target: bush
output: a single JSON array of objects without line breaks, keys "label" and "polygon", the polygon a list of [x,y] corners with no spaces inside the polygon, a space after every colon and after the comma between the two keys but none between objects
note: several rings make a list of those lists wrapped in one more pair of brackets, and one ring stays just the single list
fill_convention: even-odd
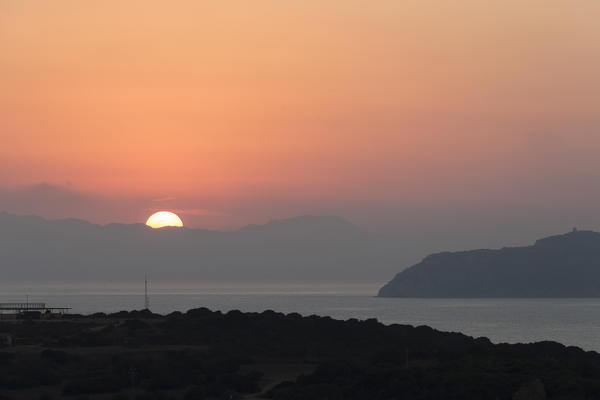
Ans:
[{"label": "bush", "polygon": [[127,380],[109,376],[104,377],[98,377],[80,378],[69,381],[63,388],[62,393],[65,395],[85,394],[100,393],[108,393],[122,390],[128,386]]},{"label": "bush", "polygon": [[69,360],[69,354],[63,351],[58,351],[50,349],[46,349],[41,352],[41,358],[49,360],[55,363],[63,364],[68,362]]}]

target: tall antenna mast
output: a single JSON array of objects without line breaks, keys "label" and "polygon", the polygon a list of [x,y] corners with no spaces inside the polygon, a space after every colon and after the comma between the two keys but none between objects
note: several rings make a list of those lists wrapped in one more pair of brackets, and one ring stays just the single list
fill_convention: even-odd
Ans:
[{"label": "tall antenna mast", "polygon": [[149,310],[150,303],[149,300],[148,291],[148,287],[147,274],[145,274],[145,297],[144,302],[145,310]]}]

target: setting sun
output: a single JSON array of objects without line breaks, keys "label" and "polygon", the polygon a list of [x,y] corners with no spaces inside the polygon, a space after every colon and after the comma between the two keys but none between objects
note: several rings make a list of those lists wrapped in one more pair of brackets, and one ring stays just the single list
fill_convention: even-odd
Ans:
[{"label": "setting sun", "polygon": [[175,227],[183,227],[183,222],[175,213],[167,211],[160,211],[151,215],[146,222],[146,226],[147,225],[153,228],[158,228],[170,226]]}]

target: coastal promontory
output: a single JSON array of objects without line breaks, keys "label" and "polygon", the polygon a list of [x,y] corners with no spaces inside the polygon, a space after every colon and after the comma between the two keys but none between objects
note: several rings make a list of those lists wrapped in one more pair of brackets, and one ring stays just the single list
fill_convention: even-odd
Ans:
[{"label": "coastal promontory", "polygon": [[471,297],[477,298],[492,297],[600,297],[600,233],[592,231],[579,231],[575,229],[568,234],[553,236],[538,240],[534,245],[523,247],[514,247],[491,250],[487,249],[457,252],[445,252],[428,256],[419,263],[400,272],[378,292],[380,297],[430,297],[450,298]]}]

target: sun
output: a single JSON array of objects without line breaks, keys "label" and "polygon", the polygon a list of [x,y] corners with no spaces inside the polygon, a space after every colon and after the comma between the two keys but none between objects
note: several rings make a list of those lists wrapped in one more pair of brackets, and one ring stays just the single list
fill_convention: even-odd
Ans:
[{"label": "sun", "polygon": [[172,227],[183,227],[183,222],[175,213],[167,211],[160,211],[153,214],[147,219],[146,224],[147,225],[153,228]]}]

